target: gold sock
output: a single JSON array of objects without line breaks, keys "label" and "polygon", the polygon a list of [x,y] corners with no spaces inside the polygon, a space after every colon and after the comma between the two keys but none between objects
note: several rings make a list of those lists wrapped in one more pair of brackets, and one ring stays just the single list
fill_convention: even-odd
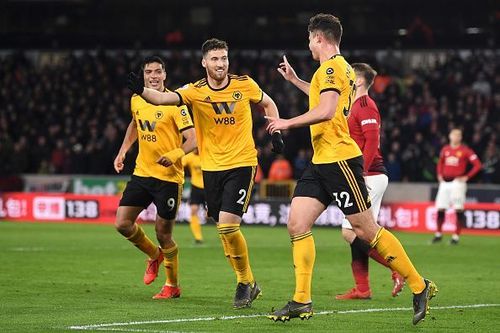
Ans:
[{"label": "gold sock", "polygon": [[250,265],[247,245],[244,237],[240,230],[240,226],[237,224],[218,224],[217,228],[221,239],[226,257],[228,257],[231,265],[236,275],[238,283],[254,283],[254,279]]},{"label": "gold sock", "polygon": [[163,263],[165,268],[166,276],[166,285],[176,287],[178,286],[178,248],[176,244],[173,245],[175,246],[165,249],[162,248],[162,250],[164,257]]},{"label": "gold sock", "polygon": [[201,228],[200,220],[198,216],[196,215],[192,215],[191,217],[190,224],[190,228],[194,238],[197,240],[202,241],[203,239]]},{"label": "gold sock", "polygon": [[370,245],[377,250],[388,263],[391,268],[401,274],[406,280],[412,292],[415,294],[421,293],[425,287],[424,281],[413,265],[400,242],[392,233],[381,227],[377,233],[375,238]]},{"label": "gold sock", "polygon": [[312,276],[316,253],[314,239],[310,231],[303,234],[296,235],[291,237],[296,284],[293,300],[300,303],[307,303],[311,302],[311,288]]},{"label": "gold sock", "polygon": [[158,247],[152,242],[144,232],[143,228],[137,224],[134,224],[135,228],[136,228],[132,235],[129,237],[127,239],[148,256],[153,259],[158,257],[159,253]]}]

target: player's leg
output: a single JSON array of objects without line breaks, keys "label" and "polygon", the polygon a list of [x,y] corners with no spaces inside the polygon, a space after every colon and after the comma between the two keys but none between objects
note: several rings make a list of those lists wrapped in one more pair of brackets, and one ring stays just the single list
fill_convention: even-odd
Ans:
[{"label": "player's leg", "polygon": [[342,224],[342,233],[344,240],[350,244],[351,252],[351,269],[355,283],[355,287],[342,294],[338,294],[335,298],[339,300],[358,299],[371,299],[371,292],[369,284],[368,257],[369,259],[368,252],[371,248],[367,243],[356,237],[356,235],[353,231],[348,221],[345,218]]},{"label": "player's leg", "polygon": [[148,185],[145,180],[141,177],[132,176],[132,179],[128,182],[119,205],[116,216],[115,227],[119,233],[132,243],[149,257],[147,264],[146,274],[144,276],[144,283],[149,284],[154,280],[147,273],[149,267],[151,263],[157,260],[161,253],[158,248],[145,233],[142,227],[135,222],[140,212],[152,202],[153,198],[149,192]]},{"label": "player's leg", "polygon": [[[368,299],[372,296],[369,285],[368,268],[368,257],[370,257],[379,263],[389,268],[389,265],[375,249],[370,247],[369,244],[357,237],[347,219],[343,219],[342,230],[343,238],[351,245],[351,267],[356,286],[345,293],[336,296],[336,299]],[[372,205],[372,212],[375,220],[377,220],[381,205],[383,196],[388,184],[388,177],[383,174],[365,177]],[[404,279],[397,271],[392,271],[393,288],[392,293],[393,297],[397,296],[401,291],[404,285]]]},{"label": "player's leg", "polygon": [[[371,200],[371,207],[374,219],[378,225],[378,218],[383,197],[388,185],[388,177],[384,174],[379,174],[365,177],[366,184],[368,189]],[[400,275],[397,271],[391,269],[391,278],[393,282],[393,287],[391,293],[394,298],[399,295],[403,288],[405,283],[404,277]],[[370,248],[368,255],[373,259],[384,266],[390,268],[388,264],[380,254],[375,248]]]},{"label": "player's leg", "polygon": [[[246,240],[240,228],[241,221],[241,217],[247,210],[251,197],[256,169],[256,167],[241,167],[225,171],[217,172],[219,184],[219,196],[220,200],[217,207],[211,197],[217,195],[211,192],[207,199],[207,204],[210,216],[214,216],[216,211],[218,213],[216,218],[218,231],[224,250],[225,255],[229,260],[237,279],[237,284],[233,307],[238,309],[243,308],[250,307],[253,301],[261,295],[261,290],[254,278],[250,263],[248,247]],[[213,183],[209,173],[204,173],[204,180],[208,178],[204,185],[206,189],[210,188]]]},{"label": "player's leg", "polygon": [[[370,243],[371,247],[376,249],[385,260],[390,265],[391,269],[395,270],[405,278],[414,294],[414,314],[413,323],[416,324],[425,317],[428,307],[428,300],[434,296],[436,291],[435,285],[431,282],[423,279],[413,265],[400,242],[393,234],[376,224],[373,214],[370,207],[370,200],[363,176],[363,168],[362,159],[358,158],[354,158],[346,161],[339,161],[338,166],[346,181],[347,187],[340,180],[338,186],[348,194],[345,195],[339,194],[337,202],[351,224],[356,235],[363,240]],[[348,200],[352,197],[352,201]]]},{"label": "player's leg", "polygon": [[437,228],[434,236],[430,243],[436,243],[442,241],[442,229],[445,219],[445,214],[446,210],[449,206],[451,198],[450,183],[442,181],[439,185],[438,190],[435,201],[435,205],[437,209]]},{"label": "player's leg", "polygon": [[455,230],[450,241],[450,244],[454,245],[458,244],[462,228],[465,227],[465,220],[464,207],[466,195],[467,186],[466,182],[454,181],[452,183],[453,188],[451,197],[452,203],[454,209],[456,214],[456,223]]},{"label": "player's leg", "polygon": [[166,182],[158,180],[156,189],[154,202],[157,208],[157,216],[155,224],[156,236],[160,245],[162,261],[165,269],[166,277],[165,283],[160,292],[153,297],[153,299],[161,299],[176,298],[180,297],[181,292],[178,280],[178,248],[173,236],[173,230],[175,223],[175,219],[181,199],[182,191],[182,185],[176,183]]},{"label": "player's leg", "polygon": [[192,186],[191,190],[190,207],[191,211],[190,222],[190,229],[197,244],[202,243],[203,239],[200,220],[198,215],[200,207],[204,202],[203,189]]},{"label": "player's leg", "polygon": [[323,189],[314,170],[314,166],[309,166],[304,172],[301,178],[298,182],[294,192],[287,225],[289,234],[291,239],[293,259],[295,275],[295,290],[293,298],[282,308],[270,314],[268,317],[275,321],[284,321],[294,318],[308,319],[313,315],[311,289],[312,285],[312,276],[315,259],[315,244],[311,229],[314,223],[331,201],[331,199],[327,192]]}]

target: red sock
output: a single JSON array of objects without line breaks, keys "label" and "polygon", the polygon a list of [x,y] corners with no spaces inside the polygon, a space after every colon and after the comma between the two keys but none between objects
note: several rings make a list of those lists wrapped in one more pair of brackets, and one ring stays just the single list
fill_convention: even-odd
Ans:
[{"label": "red sock", "polygon": [[369,284],[368,269],[368,260],[365,261],[361,260],[356,260],[351,263],[351,264],[353,276],[356,284],[356,288],[361,292],[365,292],[369,290],[370,290]]}]

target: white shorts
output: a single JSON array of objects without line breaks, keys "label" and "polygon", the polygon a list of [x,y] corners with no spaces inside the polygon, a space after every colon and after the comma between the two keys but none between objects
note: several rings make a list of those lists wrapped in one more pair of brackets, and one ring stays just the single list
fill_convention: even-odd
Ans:
[{"label": "white shorts", "polygon": [[456,179],[450,182],[440,182],[435,202],[436,208],[439,210],[447,209],[451,207],[459,210],[463,210],[466,196],[467,186],[466,182],[460,181]]},{"label": "white shorts", "polygon": [[[367,176],[365,178],[366,185],[371,199],[371,208],[375,221],[377,222],[383,196],[388,185],[388,177],[384,174],[375,175]],[[342,228],[351,229],[352,231],[352,226],[346,218],[344,218],[342,224]]]}]

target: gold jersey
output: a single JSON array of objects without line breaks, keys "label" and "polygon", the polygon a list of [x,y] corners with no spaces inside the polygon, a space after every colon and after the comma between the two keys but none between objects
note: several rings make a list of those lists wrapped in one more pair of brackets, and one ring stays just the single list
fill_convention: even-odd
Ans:
[{"label": "gold jersey", "polygon": [[165,167],[155,162],[159,157],[172,150],[181,147],[182,143],[182,131],[194,127],[190,115],[186,106],[156,106],[148,103],[140,96],[134,94],[131,99],[131,110],[133,118],[136,124],[139,146],[139,152],[136,161],[134,175],[145,177],[151,177],[180,184],[184,183],[184,171],[181,159],[169,167]]},{"label": "gold jersey", "polygon": [[311,139],[314,152],[312,160],[313,164],[322,164],[335,162],[352,158],[362,155],[362,153],[355,141],[350,137],[347,119],[355,96],[355,74],[352,68],[341,55],[336,55],[322,63],[313,76],[310,86],[309,97],[309,109],[311,110],[319,104],[320,98],[320,94],[327,91],[335,91],[340,95],[338,101],[334,116],[331,120],[315,124],[310,126]]},{"label": "gold jersey", "polygon": [[188,168],[190,172],[191,176],[191,183],[192,185],[202,189],[204,188],[203,180],[203,176],[201,168],[201,162],[200,155],[192,152],[183,157],[182,161],[184,166]]},{"label": "gold jersey", "polygon": [[206,78],[190,84],[176,90],[182,104],[186,104],[191,108],[197,136],[198,148],[200,153],[202,170],[209,171],[221,171],[246,166],[257,166],[257,153],[252,132],[253,123],[250,103],[259,103],[263,97],[263,92],[254,80],[247,76],[240,76],[229,74],[229,81],[225,87],[218,89],[211,88],[208,84]]}]

